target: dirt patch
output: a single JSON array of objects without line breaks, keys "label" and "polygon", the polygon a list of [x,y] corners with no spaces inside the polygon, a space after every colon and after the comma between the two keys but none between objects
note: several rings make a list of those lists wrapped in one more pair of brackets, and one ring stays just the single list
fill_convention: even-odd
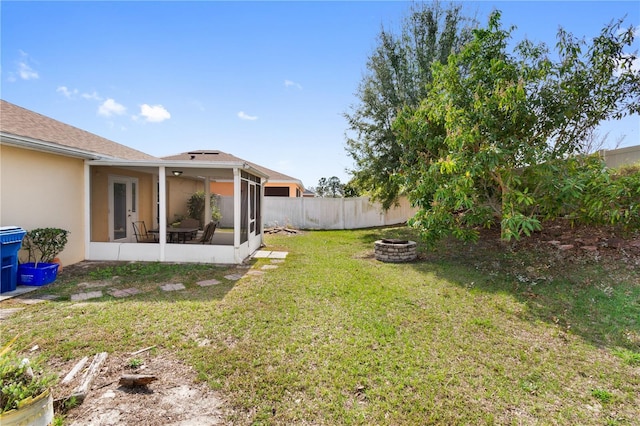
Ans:
[{"label": "dirt patch", "polygon": [[268,234],[289,235],[300,235],[304,233],[302,231],[286,227],[273,227],[271,228],[265,228],[264,230],[264,234]]},{"label": "dirt patch", "polygon": [[640,232],[625,232],[614,227],[604,226],[591,226],[575,225],[567,221],[558,220],[543,223],[543,229],[527,237],[523,236],[520,240],[508,242],[500,240],[500,230],[498,226],[488,229],[481,229],[479,241],[475,244],[464,244],[452,238],[443,241],[435,252],[428,252],[422,255],[421,259],[431,259],[436,252],[438,256],[446,255],[452,258],[461,257],[469,260],[471,253],[475,252],[477,258],[490,258],[489,253],[528,253],[535,260],[536,256],[554,258],[561,263],[571,263],[578,258],[592,258],[600,261],[617,263],[621,261],[633,267],[640,266]]},{"label": "dirt patch", "polygon": [[[65,424],[74,426],[137,425],[209,426],[223,424],[222,410],[223,402],[219,395],[210,389],[206,383],[199,383],[194,370],[167,354],[156,354],[150,353],[134,355],[109,354],[85,399],[81,404],[67,410]],[[147,386],[128,388],[119,385],[119,379],[124,374],[143,374],[156,376],[157,380]],[[69,396],[79,381],[80,377],[69,385],[59,385],[53,389],[54,399],[59,400]],[[78,360],[53,366],[63,378],[74,366]],[[55,411],[64,410],[63,404]]]}]

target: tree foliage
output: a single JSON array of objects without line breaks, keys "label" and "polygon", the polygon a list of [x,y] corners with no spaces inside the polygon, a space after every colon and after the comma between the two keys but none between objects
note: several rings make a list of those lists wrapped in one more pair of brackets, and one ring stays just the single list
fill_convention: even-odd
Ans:
[{"label": "tree foliage", "polygon": [[415,4],[402,24],[401,34],[397,35],[383,28],[379,35],[376,47],[367,64],[368,73],[364,76],[356,94],[359,99],[359,104],[351,108],[351,112],[345,114],[352,137],[347,139],[346,149],[355,162],[351,186],[382,202],[386,210],[396,202],[404,184],[397,174],[401,169],[402,147],[397,141],[392,128],[393,121],[404,106],[417,107],[426,94],[427,86],[432,80],[432,63],[445,63],[450,54],[458,52],[463,44],[470,39],[470,20],[463,17],[460,6],[441,7],[439,3]]},{"label": "tree foliage", "polygon": [[[582,198],[593,181],[606,179],[607,172],[599,159],[575,156],[600,122],[640,112],[640,73],[632,67],[633,56],[623,51],[633,43],[633,29],[623,30],[621,21],[610,23],[589,45],[560,29],[555,60],[544,45],[535,45],[526,40],[518,44],[512,52],[507,51],[512,29],[501,28],[499,11],[490,16],[488,28],[473,30],[473,39],[460,53],[451,55],[446,64],[435,62],[432,67],[433,79],[419,108],[407,105],[394,124],[402,155],[396,177],[409,188],[409,198],[420,209],[412,221],[431,242],[449,234],[467,240],[477,239],[477,227],[500,223],[503,238],[507,240],[541,229],[541,219],[570,214],[577,218],[600,217],[598,213],[576,214],[581,209],[596,210],[597,203],[586,204]],[[613,222],[618,219],[615,214],[610,216]]]},{"label": "tree foliage", "polygon": [[344,196],[344,189],[345,185],[341,183],[340,178],[333,176],[328,179],[324,177],[319,179],[317,187],[315,188],[315,192],[317,197],[335,198],[339,198]]},{"label": "tree foliage", "polygon": [[[197,191],[191,195],[187,202],[188,217],[190,218],[197,219],[200,223],[201,227],[210,221],[204,217],[206,204],[204,191]],[[218,223],[222,217],[218,203],[218,199],[216,194],[210,194],[210,198],[211,220]]]}]

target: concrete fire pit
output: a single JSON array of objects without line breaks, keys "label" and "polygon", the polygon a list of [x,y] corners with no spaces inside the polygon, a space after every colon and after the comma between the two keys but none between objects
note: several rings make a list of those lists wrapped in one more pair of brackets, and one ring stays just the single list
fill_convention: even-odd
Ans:
[{"label": "concrete fire pit", "polygon": [[375,242],[375,258],[380,261],[397,263],[414,261],[417,256],[417,245],[414,241],[395,239],[383,239]]}]

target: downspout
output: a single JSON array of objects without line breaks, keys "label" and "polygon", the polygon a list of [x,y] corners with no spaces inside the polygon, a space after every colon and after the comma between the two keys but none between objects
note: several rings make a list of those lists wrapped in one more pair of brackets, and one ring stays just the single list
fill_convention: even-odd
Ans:
[{"label": "downspout", "polygon": [[264,200],[264,186],[266,183],[267,179],[261,178],[260,193],[260,225],[261,223],[260,232],[260,247],[264,246],[264,211],[265,207]]},{"label": "downspout", "polygon": [[90,167],[86,159],[84,161],[84,224],[84,256],[85,260],[90,259],[91,253],[90,247],[91,243],[91,192],[90,171]]},{"label": "downspout", "polygon": [[159,166],[159,173],[158,177],[159,187],[159,237],[160,257],[159,261],[162,262],[165,260],[166,232],[162,231],[166,229],[167,224],[166,211],[167,213],[166,184],[166,175],[165,166]]},{"label": "downspout", "polygon": [[234,193],[233,202],[234,208],[233,212],[234,218],[234,259],[237,264],[241,263],[243,259],[240,259],[240,243],[241,209],[241,185],[240,172],[238,168],[233,168],[234,182]]}]

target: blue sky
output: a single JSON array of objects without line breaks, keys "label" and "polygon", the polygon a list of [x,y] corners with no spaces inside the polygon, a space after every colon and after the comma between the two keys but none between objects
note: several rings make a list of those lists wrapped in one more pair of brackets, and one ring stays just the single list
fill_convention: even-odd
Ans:
[{"label": "blue sky", "polygon": [[[10,102],[158,157],[196,149],[218,149],[302,180],[306,187],[315,186],[320,177],[336,176],[347,183],[352,162],[344,150],[347,125],[343,115],[358,100],[354,95],[366,69],[366,60],[373,50],[381,27],[397,28],[412,3],[398,1],[356,2],[219,2],[211,1],[189,2],[17,2],[1,1],[1,98]],[[494,7],[503,11],[503,25],[515,25],[514,39],[526,38],[553,46],[559,25],[580,37],[593,38],[608,21],[626,16],[629,26],[640,26],[640,1],[503,2],[477,1],[462,2],[464,14],[475,15],[483,26]],[[627,135],[620,146],[640,144],[640,120],[637,116],[605,126],[611,146],[621,135]]]}]

